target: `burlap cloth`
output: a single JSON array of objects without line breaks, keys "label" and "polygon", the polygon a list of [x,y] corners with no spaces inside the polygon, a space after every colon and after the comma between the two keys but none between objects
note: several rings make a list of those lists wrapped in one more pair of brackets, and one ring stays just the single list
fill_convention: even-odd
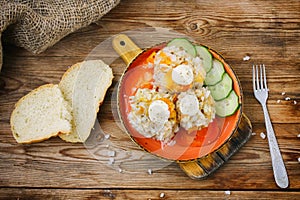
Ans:
[{"label": "burlap cloth", "polygon": [[105,14],[118,4],[120,0],[0,0],[0,72],[2,65],[2,34],[5,29],[5,40],[18,46],[22,47],[35,54],[41,53],[67,35],[100,19]]}]

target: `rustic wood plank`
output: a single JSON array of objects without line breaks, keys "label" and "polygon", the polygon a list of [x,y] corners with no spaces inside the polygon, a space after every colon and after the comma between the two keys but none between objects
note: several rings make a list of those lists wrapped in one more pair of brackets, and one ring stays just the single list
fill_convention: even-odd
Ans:
[{"label": "rustic wood plank", "polygon": [[295,191],[287,193],[282,191],[241,191],[219,190],[215,191],[203,190],[161,190],[141,190],[128,190],[106,189],[107,190],[99,189],[86,189],[88,190],[72,189],[67,190],[59,189],[38,189],[30,188],[26,189],[18,188],[0,188],[0,199],[20,199],[18,200],[28,199],[75,199],[73,200],[80,199],[86,200],[93,199],[112,199],[121,200],[126,199],[131,200],[144,199],[170,199],[179,200],[190,199],[192,200],[208,198],[221,199],[278,199],[284,200],[285,199],[296,200],[300,198],[300,193]]}]

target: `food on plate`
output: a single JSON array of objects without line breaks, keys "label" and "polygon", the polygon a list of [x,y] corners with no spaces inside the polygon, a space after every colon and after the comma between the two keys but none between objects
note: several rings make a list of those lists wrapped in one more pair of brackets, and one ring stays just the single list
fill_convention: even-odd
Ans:
[{"label": "food on plate", "polygon": [[209,90],[205,87],[200,87],[193,90],[188,90],[187,92],[183,92],[178,95],[178,99],[176,103],[176,108],[178,115],[180,126],[187,130],[189,132],[201,129],[208,126],[210,122],[212,122],[215,117],[215,102],[211,95]]},{"label": "food on plate", "polygon": [[178,130],[178,126],[176,122],[176,114],[174,101],[174,97],[168,93],[162,93],[158,92],[154,89],[144,88],[138,88],[134,96],[130,96],[129,100],[130,102],[131,110],[128,116],[129,121],[133,127],[141,134],[147,138],[153,137],[161,141],[167,142],[173,137],[175,132]]},{"label": "food on plate", "polygon": [[84,142],[88,137],[94,124],[100,104],[102,103],[107,90],[112,83],[113,75],[110,67],[100,60],[89,60],[73,65],[64,75],[59,85],[48,84],[39,87],[20,99],[16,105],[11,117],[11,128],[13,135],[18,143],[29,143],[41,141],[58,135],[64,140],[70,142]]},{"label": "food on plate", "polygon": [[197,55],[197,51],[194,45],[188,40],[184,38],[174,38],[176,39],[172,39],[167,45],[168,46],[172,46],[180,48],[186,51],[190,56],[195,57]]},{"label": "food on plate", "polygon": [[234,90],[232,90],[229,95],[225,99],[218,101],[216,101],[216,114],[221,117],[224,117],[233,115],[239,107],[239,100],[237,95]]},{"label": "food on plate", "polygon": [[57,85],[48,84],[39,87],[29,93],[23,97],[16,103],[15,108],[12,113],[10,118],[11,128],[14,137],[18,143],[29,143],[42,141],[47,139],[60,133],[69,133],[71,129],[71,125],[70,122],[72,117],[71,114],[71,110],[61,91]]},{"label": "food on plate", "polygon": [[222,63],[218,60],[217,59],[213,59],[212,67],[208,73],[207,74],[205,81],[205,85],[214,85],[218,83],[218,82],[222,80],[222,77],[225,72],[225,70]]},{"label": "food on plate", "polygon": [[203,66],[206,72],[209,72],[212,67],[212,62],[213,58],[212,55],[206,47],[197,45],[198,46],[195,46],[197,52],[197,56],[199,56],[202,61],[203,65]]},{"label": "food on plate", "polygon": [[184,49],[174,46],[167,46],[158,51],[155,56],[153,61],[154,73],[153,77],[154,81],[154,86],[159,88],[162,91],[167,91],[173,93],[185,91],[192,88],[194,85],[198,85],[202,86],[205,78],[206,72],[202,65],[201,59],[198,57],[193,57],[187,53]]},{"label": "food on plate", "polygon": [[[136,92],[129,97],[129,101],[128,118],[129,122],[134,129],[146,138],[153,138],[160,141],[165,142],[172,140],[178,130],[183,129],[189,133],[200,130],[208,126],[217,116],[226,117],[234,114],[239,106],[239,102],[238,97],[233,89],[233,82],[230,76],[226,71],[220,59],[213,56],[208,48],[203,46],[194,46],[189,40],[182,38],[175,38],[165,45],[157,46],[155,51],[149,53],[145,64],[139,66],[146,67],[149,74],[149,68],[153,68],[152,78],[148,78],[150,81],[141,85],[136,85]],[[142,85],[148,85],[146,88]]]},{"label": "food on plate", "polygon": [[217,101],[221,100],[227,97],[232,90],[232,79],[230,77],[227,73],[224,73],[222,77],[222,80],[216,84],[208,87],[211,92],[213,98]]}]

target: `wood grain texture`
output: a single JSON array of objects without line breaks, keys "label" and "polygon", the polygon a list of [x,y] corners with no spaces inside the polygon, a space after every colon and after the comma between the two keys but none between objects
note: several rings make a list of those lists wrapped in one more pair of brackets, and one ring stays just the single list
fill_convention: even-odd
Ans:
[{"label": "wood grain texture", "polygon": [[[300,154],[300,113],[300,12],[300,2],[296,0],[284,0],[268,1],[258,0],[204,1],[200,0],[182,1],[171,0],[165,1],[150,0],[146,2],[137,0],[122,0],[118,6],[97,22],[66,37],[51,48],[38,55],[33,55],[25,50],[8,44],[3,45],[4,61],[0,77],[0,199],[139,199],[196,199],[200,197],[222,199],[228,198],[237,199],[299,199],[300,181],[300,165],[298,161]],[[158,27],[169,28],[194,38],[196,42],[202,43],[219,52],[234,69],[241,82],[244,95],[244,111],[251,121],[255,135],[225,164],[204,180],[192,180],[174,163],[168,163],[143,153],[139,149],[122,130],[114,119],[113,112],[115,108],[114,89],[125,67],[121,59],[117,59],[112,65],[115,78],[112,86],[109,90],[98,115],[98,120],[102,131],[110,136],[107,144],[87,148],[81,144],[68,144],[56,137],[44,142],[28,145],[20,145],[15,142],[10,130],[9,119],[15,103],[24,95],[36,87],[48,83],[58,83],[65,70],[74,63],[84,60],[97,45],[113,35],[125,31],[145,27]],[[270,115],[290,180],[290,187],[285,190],[279,190],[274,181],[267,139],[260,138],[260,132],[266,133],[261,107],[252,94],[252,63],[257,64],[263,63],[267,66],[268,85],[270,90],[268,104]],[[116,151],[114,166],[109,164],[109,151]],[[231,190],[231,195],[225,195],[224,190]],[[251,57],[249,61],[242,60],[247,55]],[[165,198],[158,197],[163,191]],[[103,56],[110,58],[109,54]],[[290,100],[284,100],[288,96]]]},{"label": "wood grain texture", "polygon": [[9,195],[13,199],[17,199],[21,200],[30,199],[34,200],[37,199],[51,199],[55,200],[60,199],[71,199],[78,200],[76,199],[89,200],[95,199],[106,200],[121,200],[125,199],[132,200],[146,200],[144,199],[159,200],[163,199],[168,200],[172,200],[174,199],[179,200],[192,199],[190,200],[207,199],[267,199],[294,200],[298,200],[300,196],[298,192],[290,192],[288,193],[280,191],[243,191],[219,190],[215,191],[205,190],[161,190],[163,189],[142,190],[144,189],[136,190],[100,189],[87,189],[83,190],[77,189],[71,189],[67,190],[61,189],[25,189],[15,188],[11,189],[3,188],[0,191],[0,199],[5,199]]}]

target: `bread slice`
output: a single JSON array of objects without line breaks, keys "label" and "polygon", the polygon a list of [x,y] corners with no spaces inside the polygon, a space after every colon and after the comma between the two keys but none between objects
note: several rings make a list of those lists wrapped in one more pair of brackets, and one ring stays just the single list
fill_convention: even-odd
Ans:
[{"label": "bread slice", "polygon": [[16,103],[15,108],[12,113],[10,118],[11,128],[14,137],[18,143],[29,143],[42,141],[47,139],[60,133],[69,133],[71,130],[71,118],[72,118],[69,106],[67,102],[64,98],[62,93],[58,86],[53,84],[48,84],[39,87],[29,93],[23,97]]},{"label": "bread slice", "polygon": [[106,64],[100,60],[88,60],[74,65],[70,68],[67,71],[63,76],[59,86],[65,98],[69,103],[71,105],[73,118],[72,123],[72,131],[68,134],[60,134],[59,137],[68,142],[85,142],[89,136],[92,129],[94,125],[100,105],[103,101],[108,88],[109,88],[112,83],[113,76],[112,69]]}]

